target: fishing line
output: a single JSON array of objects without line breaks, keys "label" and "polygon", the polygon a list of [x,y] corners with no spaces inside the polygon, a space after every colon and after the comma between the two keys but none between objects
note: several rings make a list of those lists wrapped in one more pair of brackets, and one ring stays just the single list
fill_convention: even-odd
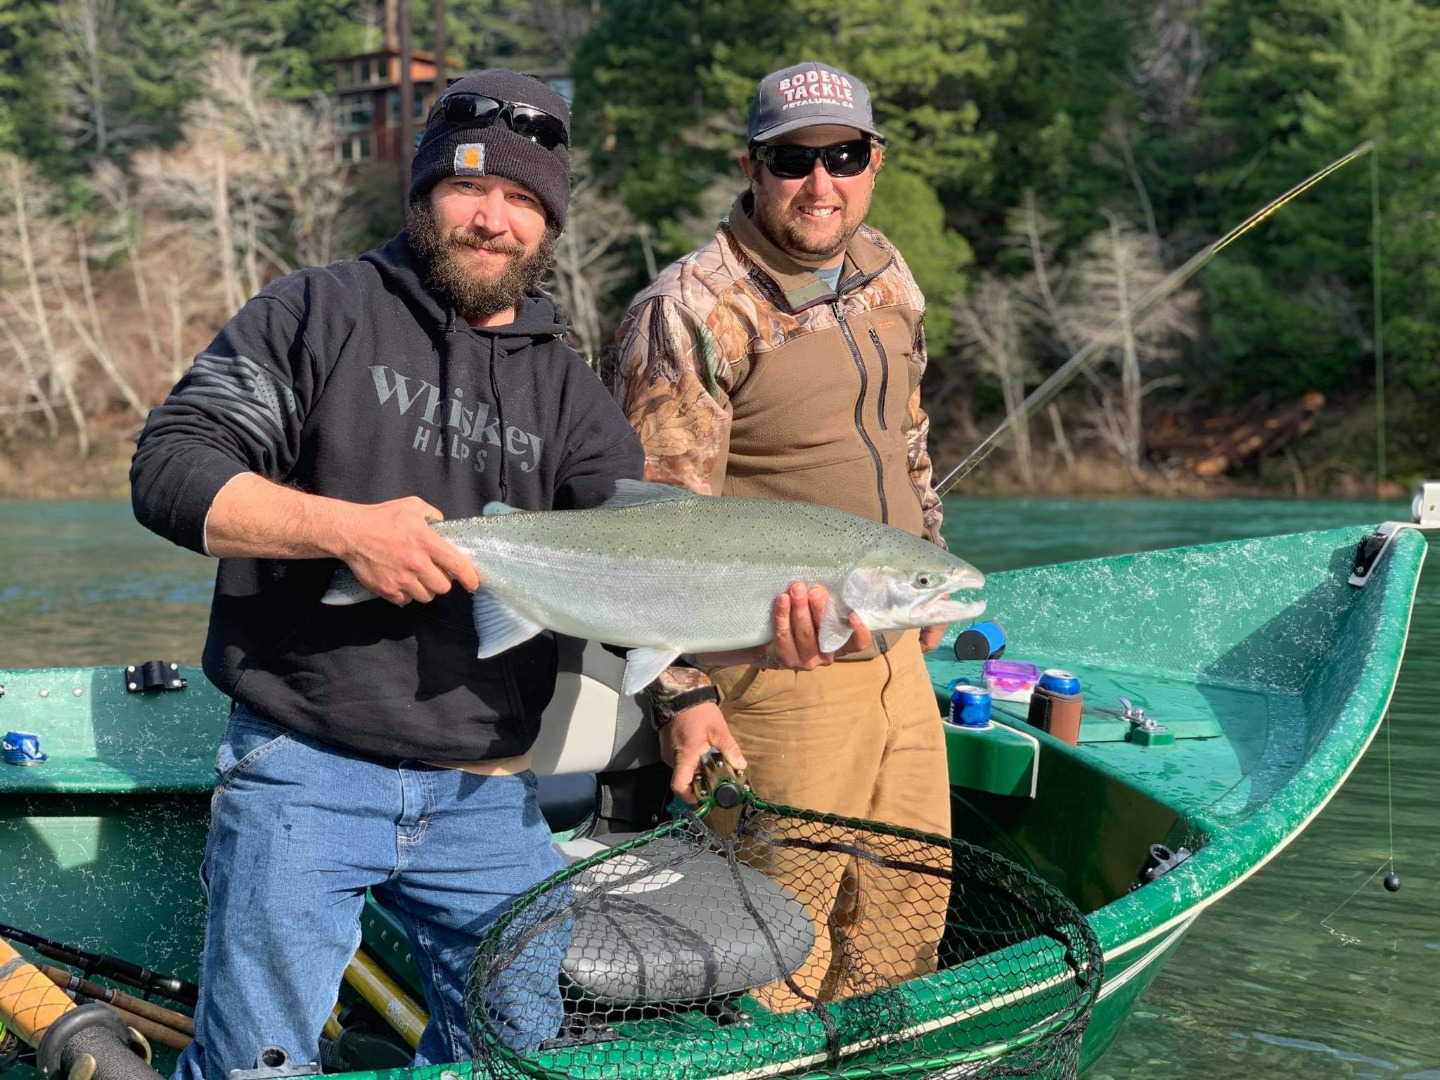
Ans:
[{"label": "fishing line", "polygon": [[1375,147],[1374,140],[1367,140],[1254,213],[1219,239],[1199,252],[1155,286],[1051,374],[934,488],[941,497],[989,456],[998,439],[1020,419],[1028,419],[1047,404],[1086,366],[1099,351],[1114,342],[1125,328],[1137,324],[1159,303],[1174,292],[1224,249],[1287,204],[1354,160],[1372,152]]},{"label": "fishing line", "polygon": [[1360,939],[1348,935],[1327,924],[1333,918],[1370,884],[1387,866],[1391,864],[1391,860],[1387,859],[1355,890],[1343,902],[1321,921],[1320,925],[1326,928],[1328,932],[1340,938],[1343,944],[1358,944]]}]

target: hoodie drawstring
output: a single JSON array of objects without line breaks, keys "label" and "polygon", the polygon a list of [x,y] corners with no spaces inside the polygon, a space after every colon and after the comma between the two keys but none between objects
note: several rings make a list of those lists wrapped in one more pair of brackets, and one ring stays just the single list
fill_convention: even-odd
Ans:
[{"label": "hoodie drawstring", "polygon": [[496,339],[492,334],[489,338],[491,347],[490,364],[490,379],[492,396],[495,404],[497,424],[501,443],[498,454],[500,461],[499,482],[501,501],[508,505],[509,501],[506,474],[506,463],[505,442],[507,433],[503,415],[503,406],[498,384]]}]

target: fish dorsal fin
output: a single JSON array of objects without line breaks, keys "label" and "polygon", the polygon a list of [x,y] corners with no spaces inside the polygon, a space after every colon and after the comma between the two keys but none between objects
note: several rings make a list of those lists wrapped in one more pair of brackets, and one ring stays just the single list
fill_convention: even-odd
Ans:
[{"label": "fish dorsal fin", "polygon": [[661,648],[633,648],[626,653],[626,665],[621,692],[627,695],[637,694],[662,674],[678,658],[682,650],[678,648]]},{"label": "fish dorsal fin", "polygon": [[475,592],[473,599],[473,617],[480,644],[477,656],[482,659],[492,657],[530,639],[544,629],[511,607],[488,590],[483,587]]},{"label": "fish dorsal fin", "polygon": [[482,516],[495,516],[522,512],[519,508],[511,506],[503,502],[497,500],[488,502],[482,507]]},{"label": "fish dorsal fin", "polygon": [[627,479],[616,480],[615,493],[600,506],[607,509],[624,507],[662,501],[677,501],[703,497],[682,487],[668,484]]}]

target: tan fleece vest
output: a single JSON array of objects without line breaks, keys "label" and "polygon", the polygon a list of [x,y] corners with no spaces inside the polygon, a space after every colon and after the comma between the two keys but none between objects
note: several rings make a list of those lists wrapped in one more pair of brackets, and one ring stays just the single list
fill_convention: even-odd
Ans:
[{"label": "tan fleece vest", "polygon": [[767,349],[753,349],[740,363],[749,367],[728,386],[732,417],[723,494],[796,500],[839,508],[923,536],[922,508],[907,471],[906,403],[919,384],[920,366],[912,357],[920,313],[899,299],[903,291],[885,280],[902,272],[887,251],[857,233],[847,250],[837,292],[770,242],[745,213],[741,200],[731,211],[728,224],[730,239],[769,277],[776,308],[793,316],[794,330]]}]

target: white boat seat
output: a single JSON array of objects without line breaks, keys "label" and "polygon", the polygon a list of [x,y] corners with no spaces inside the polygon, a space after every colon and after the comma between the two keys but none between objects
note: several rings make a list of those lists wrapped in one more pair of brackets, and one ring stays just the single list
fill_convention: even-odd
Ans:
[{"label": "white boat seat", "polygon": [[538,776],[618,771],[637,768],[660,761],[658,739],[635,697],[620,694],[626,661],[596,643],[556,634],[559,670],[554,695],[543,713],[540,732],[532,751],[532,768]]},{"label": "white boat seat", "polygon": [[[681,837],[663,839],[614,857],[588,874],[590,888],[605,890],[596,903],[585,904],[586,881],[576,885],[578,912],[562,972],[586,997],[613,1008],[733,997],[793,974],[807,959],[815,943],[814,923],[800,901],[780,884],[752,866],[737,864],[744,890],[776,945],[773,949],[744,902],[731,865],[723,855],[709,851],[693,854],[695,848]],[[621,834],[599,839],[575,840],[556,845],[569,864],[634,838]]]}]

